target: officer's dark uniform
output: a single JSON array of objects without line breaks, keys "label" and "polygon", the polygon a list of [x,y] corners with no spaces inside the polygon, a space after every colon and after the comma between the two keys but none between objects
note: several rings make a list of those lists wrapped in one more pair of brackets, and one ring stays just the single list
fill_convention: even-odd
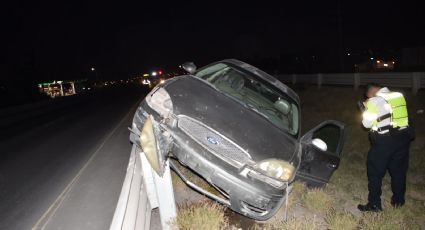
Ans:
[{"label": "officer's dark uniform", "polygon": [[391,202],[392,206],[401,206],[405,203],[406,179],[406,175],[408,167],[409,148],[412,137],[408,122],[406,102],[402,93],[390,92],[387,88],[383,88],[378,91],[377,96],[369,99],[366,106],[366,110],[363,114],[363,124],[366,128],[370,128],[371,147],[368,153],[367,162],[368,187],[369,192],[367,205],[359,205],[358,208],[362,211],[378,211],[382,210],[380,197],[382,193],[382,180],[387,170],[389,171],[391,178],[391,186],[393,194]]}]

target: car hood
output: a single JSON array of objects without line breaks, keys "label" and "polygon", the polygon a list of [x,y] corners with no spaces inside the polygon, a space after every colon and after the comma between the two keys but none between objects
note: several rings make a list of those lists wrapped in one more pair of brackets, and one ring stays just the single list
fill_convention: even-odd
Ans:
[{"label": "car hood", "polygon": [[186,115],[199,121],[220,133],[230,139],[248,152],[251,156],[253,161],[258,162],[265,159],[276,158],[290,161],[294,155],[297,144],[297,140],[267,120],[256,112],[246,107],[240,103],[218,91],[211,85],[203,80],[192,76],[184,76],[173,80],[164,87],[170,95],[173,105],[173,113],[176,115]]}]

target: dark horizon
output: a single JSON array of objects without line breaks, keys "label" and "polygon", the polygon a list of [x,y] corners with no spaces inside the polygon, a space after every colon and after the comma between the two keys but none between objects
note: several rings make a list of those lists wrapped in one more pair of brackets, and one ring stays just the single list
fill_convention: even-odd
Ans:
[{"label": "dark horizon", "polygon": [[301,56],[314,56],[324,61],[320,63],[324,68],[341,65],[341,55],[347,52],[394,51],[404,47],[425,46],[425,40],[425,15],[421,13],[420,1],[404,2],[385,1],[365,2],[341,2],[335,0],[330,2],[294,3],[268,3],[264,2],[250,3],[239,1],[235,3],[212,2],[208,3],[167,3],[111,4],[101,1],[60,3],[51,1],[43,3],[20,1],[6,3],[3,22],[1,66],[0,81],[15,82],[33,82],[57,79],[72,79],[90,76],[90,68],[94,66],[104,79],[124,78],[158,68],[169,68],[189,60],[200,65],[226,58],[237,58],[243,60],[258,60],[262,59]]}]

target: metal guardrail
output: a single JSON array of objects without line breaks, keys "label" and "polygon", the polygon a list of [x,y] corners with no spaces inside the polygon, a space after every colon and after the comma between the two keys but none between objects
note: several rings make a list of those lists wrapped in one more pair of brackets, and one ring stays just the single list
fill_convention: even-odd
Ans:
[{"label": "metal guardrail", "polygon": [[383,73],[336,73],[328,74],[324,73],[312,74],[282,74],[274,76],[284,83],[301,84],[316,84],[319,88],[323,85],[352,85],[356,90],[360,86],[372,82],[378,83],[390,87],[398,87],[411,88],[413,94],[416,94],[420,89],[425,88],[425,72],[387,72]]},{"label": "metal guardrail", "polygon": [[120,196],[118,202],[110,228],[110,230],[127,230],[142,229],[149,230],[151,221],[151,212],[153,208],[158,208],[160,216],[161,226],[163,230],[172,229],[172,221],[176,216],[176,207],[174,197],[171,175],[168,160],[166,163],[165,171],[162,178],[153,170],[141,149],[133,145],[127,170]]}]

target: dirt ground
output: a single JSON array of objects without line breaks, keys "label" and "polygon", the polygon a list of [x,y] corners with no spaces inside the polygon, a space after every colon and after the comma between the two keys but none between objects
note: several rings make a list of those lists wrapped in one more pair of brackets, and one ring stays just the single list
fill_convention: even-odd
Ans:
[{"label": "dirt ground", "polygon": [[[394,210],[389,204],[391,195],[389,176],[385,177],[383,187],[383,204],[384,212],[377,214],[370,213],[364,214],[360,213],[356,207],[358,203],[366,203],[367,197],[366,159],[369,144],[367,133],[361,126],[361,114],[356,107],[356,101],[361,98],[362,90],[355,91],[351,88],[345,87],[322,87],[322,88],[298,86],[294,88],[301,98],[302,126],[302,133],[306,132],[322,121],[332,119],[341,121],[346,124],[346,139],[339,168],[334,174],[327,186],[321,189],[308,189],[303,184],[296,182],[290,195],[288,221],[283,221],[284,207],[280,210],[278,214],[266,222],[257,222],[234,213],[230,210],[222,209],[225,215],[217,217],[221,229],[425,229],[425,134],[424,130],[425,126],[425,92],[421,91],[416,95],[412,95],[408,89],[400,90],[406,96],[410,116],[414,122],[416,133],[416,138],[411,145],[406,198],[406,206]],[[174,174],[173,176],[176,200],[181,208],[178,212],[183,212],[185,208],[201,203],[210,202],[209,199],[193,191],[184,185]],[[185,227],[191,229],[198,229],[194,227]]]}]

